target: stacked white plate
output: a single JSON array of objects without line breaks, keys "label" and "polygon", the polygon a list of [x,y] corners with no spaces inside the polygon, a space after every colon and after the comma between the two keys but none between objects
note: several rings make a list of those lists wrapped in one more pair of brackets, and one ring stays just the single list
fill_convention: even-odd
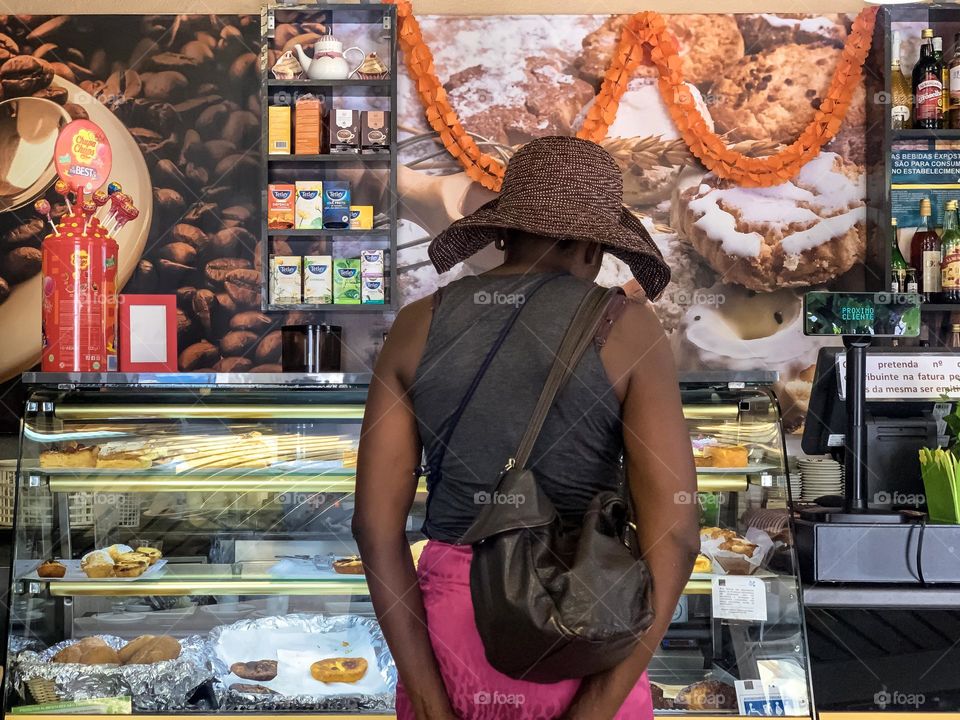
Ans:
[{"label": "stacked white plate", "polygon": [[791,455],[788,458],[787,470],[790,489],[790,496],[794,502],[801,499],[802,487],[802,480],[797,458]]},{"label": "stacked white plate", "polygon": [[844,489],[843,466],[829,457],[807,457],[799,459],[798,463],[801,475],[801,491],[799,496],[802,501],[813,501],[820,497],[827,495],[843,495]]}]

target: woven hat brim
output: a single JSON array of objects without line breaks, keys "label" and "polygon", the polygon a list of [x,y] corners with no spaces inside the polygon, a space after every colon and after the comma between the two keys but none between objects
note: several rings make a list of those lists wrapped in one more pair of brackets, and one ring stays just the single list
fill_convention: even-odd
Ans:
[{"label": "woven hat brim", "polygon": [[493,199],[466,217],[457,220],[433,239],[428,248],[428,256],[438,272],[445,272],[483,249],[497,238],[500,230],[520,230],[550,237],[572,238],[600,243],[605,249],[627,265],[650,299],[657,299],[670,280],[670,270],[658,248],[641,222],[625,207],[621,208],[620,223],[574,228],[558,236],[555,225],[538,225],[535,218],[519,221],[502,216],[497,209],[497,199]]}]

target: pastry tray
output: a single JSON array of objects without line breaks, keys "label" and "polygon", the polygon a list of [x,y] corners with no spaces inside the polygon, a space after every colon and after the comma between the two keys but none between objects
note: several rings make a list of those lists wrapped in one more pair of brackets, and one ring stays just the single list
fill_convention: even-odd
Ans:
[{"label": "pastry tray", "polygon": [[135,581],[146,578],[154,578],[161,574],[167,562],[165,559],[160,559],[142,574],[136,577],[121,577],[89,578],[80,567],[81,560],[56,560],[67,568],[64,578],[42,577],[38,575],[37,570],[42,563],[38,563],[35,569],[19,579],[43,582],[69,581],[74,582],[78,581],[95,583],[102,581]]}]

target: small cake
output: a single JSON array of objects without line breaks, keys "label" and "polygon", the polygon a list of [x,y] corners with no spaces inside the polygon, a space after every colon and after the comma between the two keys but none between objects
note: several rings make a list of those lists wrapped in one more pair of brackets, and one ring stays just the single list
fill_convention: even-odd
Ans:
[{"label": "small cake", "polygon": [[742,446],[711,446],[704,450],[705,455],[711,460],[714,467],[729,468],[740,468],[748,466],[749,452],[747,448]]},{"label": "small cake", "polygon": [[114,561],[108,552],[100,550],[96,550],[84,556],[81,560],[80,566],[84,573],[90,578],[104,578],[113,576],[115,564]]},{"label": "small cake", "polygon": [[138,577],[144,573],[150,565],[149,560],[146,556],[140,555],[136,553],[126,553],[119,556],[114,565],[114,575],[117,577]]},{"label": "small cake", "polygon": [[124,544],[114,544],[105,549],[112,559],[116,562],[120,555],[133,552],[133,548]]},{"label": "small cake", "polygon": [[148,558],[150,565],[153,565],[162,558],[162,554],[160,550],[150,547],[138,547],[135,552]]},{"label": "small cake", "polygon": [[333,568],[335,572],[342,574],[360,575],[364,574],[364,569],[363,564],[360,558],[356,556],[338,559],[333,562]]},{"label": "small cake", "polygon": [[344,683],[358,682],[366,673],[368,664],[364,658],[329,658],[312,664],[310,670],[313,677],[320,682],[329,683],[339,682]]},{"label": "small cake", "polygon": [[712,563],[710,559],[701,553],[696,559],[694,565],[692,572],[699,573],[710,573],[712,570]]},{"label": "small cake", "polygon": [[700,529],[700,535],[701,539],[709,539],[713,540],[718,539],[731,539],[736,537],[736,533],[734,531],[717,527],[706,527]]},{"label": "small cake", "polygon": [[63,578],[66,573],[66,567],[61,563],[51,559],[44,562],[37,569],[37,573],[39,577],[46,578]]},{"label": "small cake", "polygon": [[272,680],[277,676],[278,670],[278,661],[270,659],[233,663],[230,667],[230,672],[238,677],[249,680],[264,681]]},{"label": "small cake", "polygon": [[727,539],[719,545],[718,549],[743,555],[747,557],[752,557],[758,546],[742,538],[736,537]]}]

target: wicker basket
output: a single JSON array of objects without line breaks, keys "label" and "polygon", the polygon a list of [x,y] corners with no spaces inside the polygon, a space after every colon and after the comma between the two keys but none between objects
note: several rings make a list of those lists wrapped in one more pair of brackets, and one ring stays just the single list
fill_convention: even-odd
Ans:
[{"label": "wicker basket", "polygon": [[27,681],[26,684],[36,704],[53,703],[61,701],[61,698],[57,695],[55,681],[45,678],[36,678]]}]

